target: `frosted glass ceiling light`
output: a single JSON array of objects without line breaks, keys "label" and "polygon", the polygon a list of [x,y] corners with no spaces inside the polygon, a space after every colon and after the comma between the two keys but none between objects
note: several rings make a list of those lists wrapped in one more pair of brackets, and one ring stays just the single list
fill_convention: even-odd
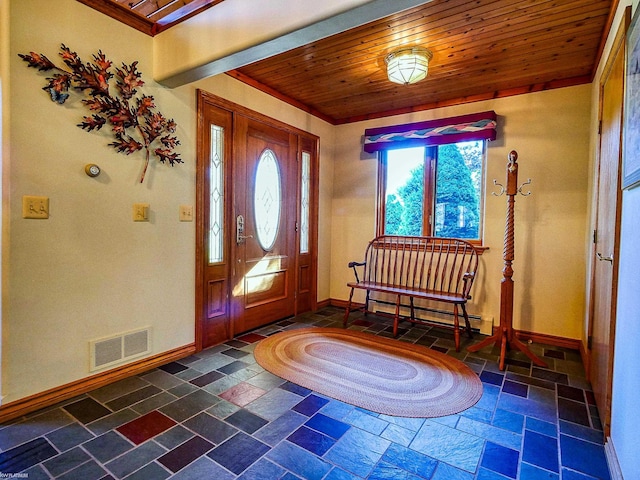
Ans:
[{"label": "frosted glass ceiling light", "polygon": [[400,50],[393,52],[386,57],[385,61],[387,65],[387,72],[389,80],[395,83],[407,85],[415,83],[426,78],[428,70],[428,64],[432,57],[432,52],[426,49],[417,47]]}]

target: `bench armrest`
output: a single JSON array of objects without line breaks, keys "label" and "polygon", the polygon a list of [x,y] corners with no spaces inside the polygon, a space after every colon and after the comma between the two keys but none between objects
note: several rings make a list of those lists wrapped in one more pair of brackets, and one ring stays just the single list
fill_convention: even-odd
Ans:
[{"label": "bench armrest", "polygon": [[473,272],[468,272],[463,275],[464,290],[464,294],[467,299],[471,299],[471,295],[469,294],[474,280],[475,278],[475,273]]},{"label": "bench armrest", "polygon": [[352,261],[354,262],[349,262],[348,267],[353,269],[355,277],[357,283],[361,283],[360,282],[358,274],[356,267],[364,267],[366,264],[366,262],[358,262]]}]

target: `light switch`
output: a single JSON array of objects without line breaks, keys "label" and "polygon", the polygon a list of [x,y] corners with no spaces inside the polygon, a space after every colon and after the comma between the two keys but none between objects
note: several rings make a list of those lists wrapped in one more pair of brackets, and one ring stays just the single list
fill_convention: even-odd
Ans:
[{"label": "light switch", "polygon": [[25,196],[23,198],[23,218],[28,219],[49,219],[49,198],[40,196]]},{"label": "light switch", "polygon": [[149,209],[150,205],[147,203],[137,203],[133,205],[133,220],[137,222],[144,222],[149,220]]},{"label": "light switch", "polygon": [[189,205],[180,205],[179,210],[179,220],[182,222],[189,222],[193,221],[193,206]]}]

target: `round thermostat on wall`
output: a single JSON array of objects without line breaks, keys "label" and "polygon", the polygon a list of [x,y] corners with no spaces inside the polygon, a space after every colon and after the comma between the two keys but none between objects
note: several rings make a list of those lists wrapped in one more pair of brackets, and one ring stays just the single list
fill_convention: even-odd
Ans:
[{"label": "round thermostat on wall", "polygon": [[101,170],[100,170],[99,166],[98,166],[94,164],[87,164],[85,167],[85,172],[88,176],[92,177],[96,177],[100,174]]}]

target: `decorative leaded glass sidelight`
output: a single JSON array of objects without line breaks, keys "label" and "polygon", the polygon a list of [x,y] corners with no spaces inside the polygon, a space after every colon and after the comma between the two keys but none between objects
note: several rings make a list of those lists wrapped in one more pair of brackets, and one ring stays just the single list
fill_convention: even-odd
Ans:
[{"label": "decorative leaded glass sidelight", "polygon": [[216,125],[211,125],[210,142],[211,144],[209,174],[210,193],[209,240],[209,263],[211,264],[223,261],[224,209],[223,203],[224,193],[224,128]]},{"label": "decorative leaded glass sidelight", "polygon": [[261,155],[256,168],[254,192],[254,210],[257,240],[264,251],[270,251],[274,246],[277,236],[281,211],[281,182],[279,165],[275,153],[269,149],[265,149]]},{"label": "decorative leaded glass sidelight", "polygon": [[300,237],[300,253],[309,253],[309,237],[310,215],[310,165],[311,157],[309,152],[302,152],[301,190],[301,203],[300,207],[301,214]]}]

